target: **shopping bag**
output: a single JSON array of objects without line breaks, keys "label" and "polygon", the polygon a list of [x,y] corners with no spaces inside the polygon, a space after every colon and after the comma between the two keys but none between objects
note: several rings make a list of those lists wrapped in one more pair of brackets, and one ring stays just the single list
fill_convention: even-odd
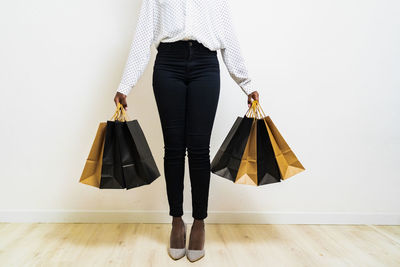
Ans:
[{"label": "shopping bag", "polygon": [[120,109],[122,115],[120,120],[116,120],[116,137],[118,141],[118,146],[120,151],[120,155],[125,185],[127,190],[133,188],[149,184],[161,176],[153,157],[151,151],[144,134],[139,124],[138,120],[129,120],[129,119],[124,109],[121,104]]},{"label": "shopping bag", "polygon": [[101,172],[103,152],[104,146],[106,126],[106,122],[100,122],[97,130],[95,138],[88,156],[82,173],[79,182],[85,184],[99,188],[100,184]]},{"label": "shopping bag", "polygon": [[118,122],[119,114],[119,106],[111,119],[107,121],[106,128],[105,142],[104,147],[102,165],[100,185],[99,189],[124,189],[126,186],[124,180],[121,160],[120,153],[120,149],[117,141],[116,132],[116,122]]},{"label": "shopping bag", "polygon": [[258,185],[263,185],[273,183],[280,182],[282,177],[281,176],[278,164],[274,153],[273,146],[273,141],[268,134],[268,130],[263,119],[257,119],[258,132],[257,133],[257,163]]},{"label": "shopping bag", "polygon": [[266,126],[268,130],[268,133],[273,144],[273,147],[276,159],[280,169],[281,177],[284,180],[289,178],[305,170],[304,166],[300,162],[279,131],[273,122],[270,116],[266,116],[259,103],[256,103],[257,107],[261,113]]},{"label": "shopping bag", "polygon": [[237,174],[243,153],[245,149],[251,128],[252,124],[252,120],[251,120],[246,117],[240,117],[238,116],[235,121],[228,134],[225,138],[221,146],[211,162],[210,170],[214,173],[223,178],[225,178],[233,182],[236,180]]},{"label": "shopping bag", "polygon": [[246,143],[245,148],[241,156],[240,161],[239,167],[234,182],[240,184],[257,185],[257,120],[251,120],[251,128]]},{"label": "shopping bag", "polygon": [[144,134],[137,120],[126,121],[127,125],[135,146],[134,155],[135,162],[136,166],[136,171],[138,175],[138,182],[144,181],[144,184],[149,184],[161,176],[154,159]]}]

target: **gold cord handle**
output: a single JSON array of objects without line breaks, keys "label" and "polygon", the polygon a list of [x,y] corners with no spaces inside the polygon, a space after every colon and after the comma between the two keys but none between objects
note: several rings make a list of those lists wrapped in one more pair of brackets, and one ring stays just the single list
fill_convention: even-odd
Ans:
[{"label": "gold cord handle", "polygon": [[116,110],[114,114],[111,118],[110,120],[126,121],[130,120],[127,113],[126,112],[123,106],[118,101],[117,105]]},{"label": "gold cord handle", "polygon": [[255,101],[252,101],[251,107],[248,109],[245,115],[246,116],[249,118],[254,118],[254,120],[262,118],[258,108],[259,106],[259,102],[257,100],[253,100]]}]

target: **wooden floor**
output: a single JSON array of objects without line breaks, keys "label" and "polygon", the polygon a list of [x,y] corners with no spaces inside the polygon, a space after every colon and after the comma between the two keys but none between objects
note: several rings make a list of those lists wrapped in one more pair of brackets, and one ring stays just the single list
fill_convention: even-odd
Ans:
[{"label": "wooden floor", "polygon": [[[167,249],[171,224],[56,224],[0,223],[0,266],[130,266],[155,266],[159,267],[170,266],[244,266],[248,267],[269,266],[275,267],[288,266],[355,266],[359,267],[372,266],[400,266],[400,226],[350,225],[272,225],[206,224],[205,256],[193,264],[185,257],[175,261],[168,256]],[[188,223],[187,234],[187,243],[191,224]]]}]

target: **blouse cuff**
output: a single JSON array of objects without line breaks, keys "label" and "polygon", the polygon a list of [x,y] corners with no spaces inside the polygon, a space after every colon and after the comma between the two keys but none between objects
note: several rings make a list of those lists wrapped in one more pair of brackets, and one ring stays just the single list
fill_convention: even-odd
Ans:
[{"label": "blouse cuff", "polygon": [[125,95],[128,95],[130,91],[132,88],[132,87],[121,82],[118,87],[117,92],[119,92]]},{"label": "blouse cuff", "polygon": [[254,90],[252,84],[252,82],[249,78],[247,81],[243,82],[240,86],[244,93],[247,95],[251,94],[251,93],[256,90]]}]

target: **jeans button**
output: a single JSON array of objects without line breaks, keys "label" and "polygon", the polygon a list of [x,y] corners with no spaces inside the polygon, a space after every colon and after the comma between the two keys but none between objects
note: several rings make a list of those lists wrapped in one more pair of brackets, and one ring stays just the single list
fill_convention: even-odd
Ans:
[{"label": "jeans button", "polygon": [[192,46],[192,42],[189,42],[189,46]]}]

